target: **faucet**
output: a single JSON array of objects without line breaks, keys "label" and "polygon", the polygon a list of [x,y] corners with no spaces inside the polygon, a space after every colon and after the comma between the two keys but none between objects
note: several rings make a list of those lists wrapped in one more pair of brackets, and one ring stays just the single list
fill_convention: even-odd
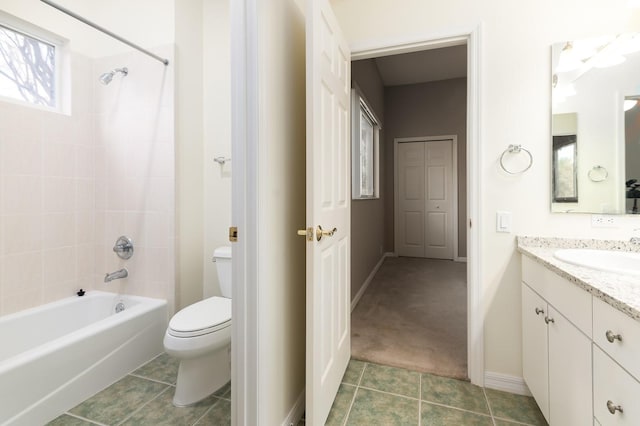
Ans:
[{"label": "faucet", "polygon": [[105,274],[104,282],[107,283],[114,280],[119,279],[125,278],[128,276],[128,272],[126,268],[124,268],[117,271],[110,273]]}]

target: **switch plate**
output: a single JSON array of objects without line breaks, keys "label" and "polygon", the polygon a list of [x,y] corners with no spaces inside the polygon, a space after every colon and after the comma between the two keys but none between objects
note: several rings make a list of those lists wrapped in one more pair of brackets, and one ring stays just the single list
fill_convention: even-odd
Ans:
[{"label": "switch plate", "polygon": [[496,211],[496,232],[505,233],[510,233],[512,226],[512,213],[508,211]]}]

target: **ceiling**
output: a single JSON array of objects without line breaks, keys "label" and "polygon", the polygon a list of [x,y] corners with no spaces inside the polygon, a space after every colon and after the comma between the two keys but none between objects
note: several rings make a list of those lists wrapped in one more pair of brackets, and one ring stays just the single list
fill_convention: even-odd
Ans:
[{"label": "ceiling", "polygon": [[455,78],[466,77],[467,73],[466,45],[455,46],[421,51],[397,55],[393,55],[375,58],[376,63],[384,86],[394,86],[429,82]]}]

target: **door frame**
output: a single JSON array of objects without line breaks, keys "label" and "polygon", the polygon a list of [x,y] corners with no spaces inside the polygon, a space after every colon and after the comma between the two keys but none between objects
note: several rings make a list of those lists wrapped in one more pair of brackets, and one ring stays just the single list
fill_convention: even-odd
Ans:
[{"label": "door frame", "polygon": [[484,386],[485,377],[484,354],[484,326],[485,318],[482,285],[482,261],[480,225],[483,221],[481,207],[481,197],[482,177],[481,173],[483,137],[480,127],[481,81],[482,36],[482,23],[468,28],[436,33],[428,33],[408,38],[393,38],[376,40],[352,45],[351,61],[467,44],[467,146],[466,150],[467,162],[467,216],[469,221],[467,231],[467,349],[468,374],[472,383],[479,386]]},{"label": "door frame", "polygon": [[[258,99],[259,78],[258,55],[257,0],[240,0],[230,2],[231,43],[232,153],[234,164],[232,172],[232,224],[242,231],[240,237],[233,247],[233,282],[232,307],[233,311],[232,340],[232,424],[239,425],[259,424],[259,409],[260,397],[257,392],[260,374],[259,367],[259,338],[257,276],[257,240],[258,236],[257,205],[257,177],[259,136],[258,125],[259,104]],[[467,44],[467,202],[468,216],[473,223],[467,234],[468,260],[467,270],[468,292],[467,302],[468,308],[468,374],[473,384],[484,386],[484,316],[481,282],[481,236],[478,225],[482,223],[480,191],[481,186],[482,134],[480,130],[481,80],[481,41],[482,29],[480,25],[451,33],[427,34],[407,39],[389,39],[351,46],[352,60],[363,59],[435,48]]]},{"label": "door frame", "polygon": [[457,135],[444,135],[442,136],[430,136],[416,137],[394,138],[394,252],[395,250],[398,233],[398,223],[399,195],[398,186],[399,186],[398,165],[398,157],[397,152],[399,143],[418,142],[430,142],[448,140],[452,140],[452,198],[454,201],[452,207],[452,219],[453,223],[452,230],[452,240],[453,260],[459,262],[467,260],[459,256],[458,249],[458,222],[459,218],[458,203],[458,170],[457,147]]}]

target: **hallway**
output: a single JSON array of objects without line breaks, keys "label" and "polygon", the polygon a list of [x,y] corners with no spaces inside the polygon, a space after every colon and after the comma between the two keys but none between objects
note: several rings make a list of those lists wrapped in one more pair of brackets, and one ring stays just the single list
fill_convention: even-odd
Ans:
[{"label": "hallway", "polygon": [[353,312],[351,325],[352,358],[392,366],[461,379],[467,379],[467,308],[466,263],[443,260],[401,257],[391,257],[386,259]]}]

